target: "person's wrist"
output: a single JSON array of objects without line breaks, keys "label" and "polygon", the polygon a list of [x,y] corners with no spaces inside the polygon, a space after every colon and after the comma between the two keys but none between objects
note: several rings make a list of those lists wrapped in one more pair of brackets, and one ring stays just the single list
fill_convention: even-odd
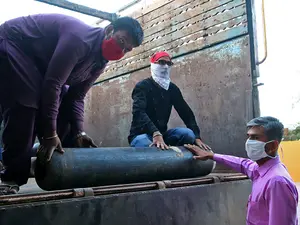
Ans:
[{"label": "person's wrist", "polygon": [[83,136],[86,136],[86,133],[84,131],[80,131],[75,135],[74,139],[77,139]]},{"label": "person's wrist", "polygon": [[153,133],[152,137],[154,138],[159,136],[163,136],[162,135],[159,131],[157,131]]},{"label": "person's wrist", "polygon": [[208,159],[214,160],[213,159],[214,157],[214,153],[212,152],[208,152]]},{"label": "person's wrist", "polygon": [[46,139],[50,139],[56,137],[57,137],[57,132],[54,130],[46,130],[44,133],[44,137],[42,138]]},{"label": "person's wrist", "polygon": [[56,135],[57,135],[56,128],[56,120],[52,119],[46,119],[42,121],[43,129],[43,135],[44,139],[46,137],[52,137]]},{"label": "person's wrist", "polygon": [[196,144],[197,142],[201,142],[203,141],[199,138],[196,138],[195,140]]}]

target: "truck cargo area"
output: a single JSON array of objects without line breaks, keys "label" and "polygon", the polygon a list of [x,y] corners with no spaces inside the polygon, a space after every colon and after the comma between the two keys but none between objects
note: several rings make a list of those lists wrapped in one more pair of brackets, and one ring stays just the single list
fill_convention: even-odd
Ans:
[{"label": "truck cargo area", "polygon": [[[75,224],[100,224],[104,225],[119,224],[143,224],[147,225],[154,224],[202,224],[239,225],[245,223],[245,215],[247,196],[251,189],[250,181],[244,175],[227,173],[216,173],[200,178],[153,182],[78,189],[57,191],[45,192],[38,188],[33,179],[26,185],[21,190],[20,194],[12,196],[0,196],[0,225],[13,224]],[[32,220],[27,218],[35,218]]]}]

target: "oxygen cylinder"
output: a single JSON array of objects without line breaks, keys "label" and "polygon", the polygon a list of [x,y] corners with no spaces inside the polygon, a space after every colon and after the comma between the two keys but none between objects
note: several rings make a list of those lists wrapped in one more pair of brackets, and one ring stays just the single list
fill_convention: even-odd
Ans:
[{"label": "oxygen cylinder", "polygon": [[45,164],[39,158],[39,154],[37,157],[35,172],[36,181],[40,188],[47,190],[53,190],[77,188],[91,187],[107,185],[126,184],[131,183],[178,179],[198,177],[205,176],[212,172],[215,164],[212,160],[202,161],[193,159],[193,154],[183,147],[172,147],[168,150],[160,150],[156,148],[147,147],[143,148],[135,148],[129,147],[125,148],[117,147],[115,148],[86,148],[66,149],[64,154],[54,152],[51,161]]}]

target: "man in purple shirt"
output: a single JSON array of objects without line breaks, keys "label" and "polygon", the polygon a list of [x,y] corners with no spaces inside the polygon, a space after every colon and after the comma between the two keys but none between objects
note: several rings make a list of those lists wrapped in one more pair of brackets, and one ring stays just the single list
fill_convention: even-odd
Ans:
[{"label": "man in purple shirt", "polygon": [[212,159],[219,163],[226,165],[239,172],[246,174],[253,182],[252,192],[248,199],[247,210],[247,225],[298,225],[297,213],[298,197],[297,189],[285,166],[281,163],[277,152],[283,135],[283,126],[278,119],[271,117],[259,117],[252,120],[247,124],[248,128],[248,137],[245,146],[249,159],[235,157],[227,155],[215,154],[211,152],[203,150],[196,146],[190,145],[185,146],[196,155],[194,158],[202,160]]},{"label": "man in purple shirt", "polygon": [[63,101],[66,106],[64,114],[68,114],[68,121],[74,141],[79,147],[85,145],[93,146],[93,142],[83,131],[84,96],[104,69],[108,61],[121,59],[125,54],[141,44],[143,39],[143,31],[138,21],[129,17],[123,17],[118,19],[104,29],[89,26],[78,19],[69,16],[57,14],[40,14],[9,20],[0,26],[0,105],[3,111],[4,128],[3,135],[4,150],[2,155],[5,168],[1,175],[0,194],[7,194],[16,193],[21,185],[26,184],[30,168],[30,152],[37,133],[41,142],[40,152],[46,161],[50,160],[54,150],[63,153],[58,124],[57,120],[60,105],[62,98],[61,93],[64,86],[69,85],[67,93],[63,97]]}]

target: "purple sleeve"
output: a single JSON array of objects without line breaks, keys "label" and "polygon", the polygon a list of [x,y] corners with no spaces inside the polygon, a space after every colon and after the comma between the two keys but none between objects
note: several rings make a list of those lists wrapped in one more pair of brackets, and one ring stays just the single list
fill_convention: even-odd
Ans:
[{"label": "purple sleeve", "polygon": [[70,87],[66,96],[68,103],[69,101],[70,113],[71,133],[74,135],[79,133],[83,131],[84,119],[84,99],[86,95],[86,94],[93,85],[93,84],[98,77],[103,72],[104,68],[102,68],[99,72],[99,70],[91,76],[91,78],[77,85],[73,86]]},{"label": "purple sleeve", "polygon": [[84,56],[85,52],[85,46],[83,42],[76,37],[71,34],[67,34],[69,35],[64,35],[59,38],[58,43],[51,59],[49,63],[47,71],[44,79],[42,96],[41,100],[42,108],[42,113],[44,126],[44,132],[49,133],[56,131],[56,121],[58,112],[59,102],[59,96],[61,92],[62,87],[65,83],[69,76],[71,72],[80,59]]},{"label": "purple sleeve", "polygon": [[214,154],[213,160],[214,160],[219,163],[227,166],[237,171],[246,175],[251,179],[253,178],[253,172],[257,166],[256,162],[253,161],[249,159],[241,158],[233,156],[217,154]]},{"label": "purple sleeve", "polygon": [[293,185],[283,177],[275,177],[269,181],[269,184],[266,190],[265,195],[266,200],[269,211],[269,225],[281,225],[285,224],[290,225],[297,225],[297,214],[298,194],[296,189],[294,185]]}]

